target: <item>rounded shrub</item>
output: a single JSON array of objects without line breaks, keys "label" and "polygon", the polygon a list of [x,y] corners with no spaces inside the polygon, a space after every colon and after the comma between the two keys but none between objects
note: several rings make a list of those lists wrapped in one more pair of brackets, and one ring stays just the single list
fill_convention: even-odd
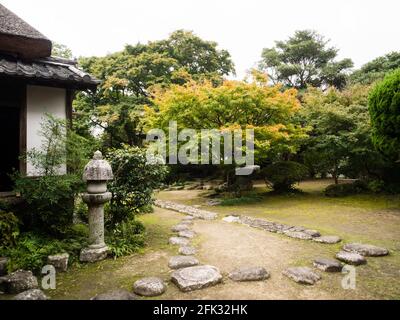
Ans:
[{"label": "rounded shrub", "polygon": [[372,139],[374,144],[377,149],[390,158],[396,160],[400,158],[400,69],[398,69],[387,75],[381,82],[377,83],[370,93],[369,100],[369,111],[371,119],[371,123],[373,130]]},{"label": "rounded shrub", "polygon": [[366,192],[368,191],[368,187],[366,183],[362,181],[355,181],[354,183],[338,184],[333,184],[328,186],[325,190],[325,195],[328,197],[343,197],[348,195],[352,195],[361,193]]},{"label": "rounded shrub", "polygon": [[293,190],[293,185],[298,182],[308,177],[308,171],[307,167],[299,163],[291,161],[280,161],[282,162],[277,162],[267,167],[262,170],[262,174],[268,186],[272,186],[275,191],[281,192]]}]

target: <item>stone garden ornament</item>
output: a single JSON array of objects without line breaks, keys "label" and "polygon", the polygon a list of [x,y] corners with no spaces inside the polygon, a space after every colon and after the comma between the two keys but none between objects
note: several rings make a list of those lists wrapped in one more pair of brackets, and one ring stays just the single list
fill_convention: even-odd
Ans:
[{"label": "stone garden ornament", "polygon": [[83,201],[88,204],[89,232],[89,246],[81,250],[80,257],[81,262],[94,262],[104,260],[107,256],[108,249],[104,241],[104,205],[106,202],[111,200],[112,194],[107,191],[107,182],[113,179],[113,173],[110,164],[105,160],[103,160],[102,153],[99,151],[95,151],[93,158],[85,167],[83,175],[83,179],[87,184],[87,192],[82,195]]}]

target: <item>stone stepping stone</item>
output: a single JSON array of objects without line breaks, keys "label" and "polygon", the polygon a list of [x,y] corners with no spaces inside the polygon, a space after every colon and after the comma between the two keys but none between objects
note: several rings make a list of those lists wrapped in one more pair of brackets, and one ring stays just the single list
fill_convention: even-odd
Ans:
[{"label": "stone stepping stone", "polygon": [[304,232],[300,231],[284,231],[283,233],[287,236],[292,238],[304,240],[312,240],[313,238],[312,236]]},{"label": "stone stepping stone", "polygon": [[292,267],[283,271],[283,275],[287,276],[289,278],[298,283],[310,285],[314,285],[315,283],[321,279],[321,277],[311,269],[307,267]]},{"label": "stone stepping stone", "polygon": [[38,289],[38,282],[36,278],[31,271],[18,270],[18,271],[2,277],[0,277],[0,287],[3,287],[6,293],[16,294],[32,289]]},{"label": "stone stepping stone", "polygon": [[238,282],[247,281],[260,281],[268,279],[270,276],[266,269],[262,267],[243,267],[236,269],[232,272],[229,274],[229,278],[234,281],[240,281]]},{"label": "stone stepping stone", "polygon": [[189,239],[180,237],[171,237],[169,240],[169,244],[174,245],[185,246],[189,245]]},{"label": "stone stepping stone", "polygon": [[189,256],[195,255],[197,252],[197,251],[194,247],[188,246],[183,246],[179,248],[179,254]]},{"label": "stone stepping stone", "polygon": [[178,225],[177,225],[171,228],[172,231],[175,232],[179,232],[188,230],[191,228],[186,224],[180,224]]},{"label": "stone stepping stone", "polygon": [[195,237],[196,235],[197,234],[193,231],[189,230],[187,230],[179,232],[179,237],[187,238],[191,239]]},{"label": "stone stepping stone", "polygon": [[13,300],[48,300],[48,297],[44,294],[42,290],[36,289],[31,289],[20,293],[15,296],[14,296]]},{"label": "stone stepping stone", "polygon": [[373,245],[357,243],[353,243],[351,244],[347,244],[343,246],[343,250],[347,252],[354,252],[364,256],[374,257],[385,256],[389,254],[389,252],[386,248],[378,247]]},{"label": "stone stepping stone", "polygon": [[367,262],[365,258],[361,255],[357,253],[353,252],[340,251],[336,256],[337,259],[346,263],[353,265],[359,265],[366,264]]},{"label": "stone stepping stone", "polygon": [[240,221],[240,217],[236,216],[227,216],[222,219],[224,222],[233,223],[239,223]]},{"label": "stone stepping stone", "polygon": [[189,267],[196,266],[200,263],[199,262],[195,257],[191,256],[186,256],[183,255],[179,256],[175,256],[170,258],[168,265],[171,269],[178,269],[185,268]]},{"label": "stone stepping stone", "polygon": [[342,264],[337,261],[338,260],[323,258],[316,258],[313,263],[314,267],[326,272],[341,272],[343,267]]},{"label": "stone stepping stone", "polygon": [[195,218],[191,216],[187,216],[183,218],[183,221],[191,221],[195,220]]},{"label": "stone stepping stone", "polygon": [[193,225],[193,221],[191,220],[184,220],[180,222],[180,225],[192,226]]},{"label": "stone stepping stone", "polygon": [[149,297],[153,297],[162,295],[166,290],[166,286],[164,282],[159,278],[155,277],[147,277],[149,278],[144,278],[139,280],[135,282],[133,286],[134,292],[135,293],[141,296]]},{"label": "stone stepping stone", "polygon": [[219,269],[213,266],[206,265],[202,266],[198,266],[180,269],[172,273],[171,280],[181,291],[186,292],[198,290],[216,285],[222,282],[222,276],[220,273]]},{"label": "stone stepping stone", "polygon": [[320,232],[316,231],[318,230],[307,229],[303,231],[305,233],[309,235],[314,238],[320,237],[321,236]]},{"label": "stone stepping stone", "polygon": [[336,236],[321,236],[313,239],[313,241],[320,243],[329,244],[335,244],[340,242],[343,240],[340,237]]},{"label": "stone stepping stone", "polygon": [[121,289],[117,289],[117,290],[108,291],[108,292],[96,295],[95,297],[91,298],[91,300],[104,300],[102,301],[111,300],[138,300],[138,296],[126,290]]}]

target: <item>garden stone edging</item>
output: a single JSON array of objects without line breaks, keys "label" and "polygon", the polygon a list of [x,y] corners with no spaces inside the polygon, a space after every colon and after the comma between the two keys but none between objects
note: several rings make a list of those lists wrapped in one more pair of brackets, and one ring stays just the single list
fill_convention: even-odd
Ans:
[{"label": "garden stone edging", "polygon": [[192,217],[204,220],[212,220],[216,219],[217,215],[216,213],[203,210],[195,208],[194,207],[181,204],[179,204],[169,201],[157,200],[154,202],[155,206],[165,209],[168,209],[174,211],[192,216]]}]

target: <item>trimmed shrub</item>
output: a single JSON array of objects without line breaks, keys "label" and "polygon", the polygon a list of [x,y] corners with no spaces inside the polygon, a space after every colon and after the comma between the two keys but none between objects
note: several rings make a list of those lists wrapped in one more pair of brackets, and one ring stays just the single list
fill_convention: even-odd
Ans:
[{"label": "trimmed shrub", "polygon": [[349,184],[337,184],[329,185],[325,190],[325,195],[329,197],[345,197],[343,196],[358,194],[363,193],[368,191],[368,187],[365,182],[360,181],[356,181],[356,182]]},{"label": "trimmed shrub", "polygon": [[283,192],[293,190],[293,185],[298,182],[308,177],[308,171],[307,167],[299,163],[291,161],[282,161],[271,165],[263,169],[262,173],[266,182],[268,186],[272,186],[273,189],[278,192]]},{"label": "trimmed shrub", "polygon": [[378,83],[372,90],[369,97],[369,109],[373,131],[372,138],[374,144],[377,149],[390,158],[394,160],[400,159],[400,68],[395,71],[387,75],[384,80]]}]

